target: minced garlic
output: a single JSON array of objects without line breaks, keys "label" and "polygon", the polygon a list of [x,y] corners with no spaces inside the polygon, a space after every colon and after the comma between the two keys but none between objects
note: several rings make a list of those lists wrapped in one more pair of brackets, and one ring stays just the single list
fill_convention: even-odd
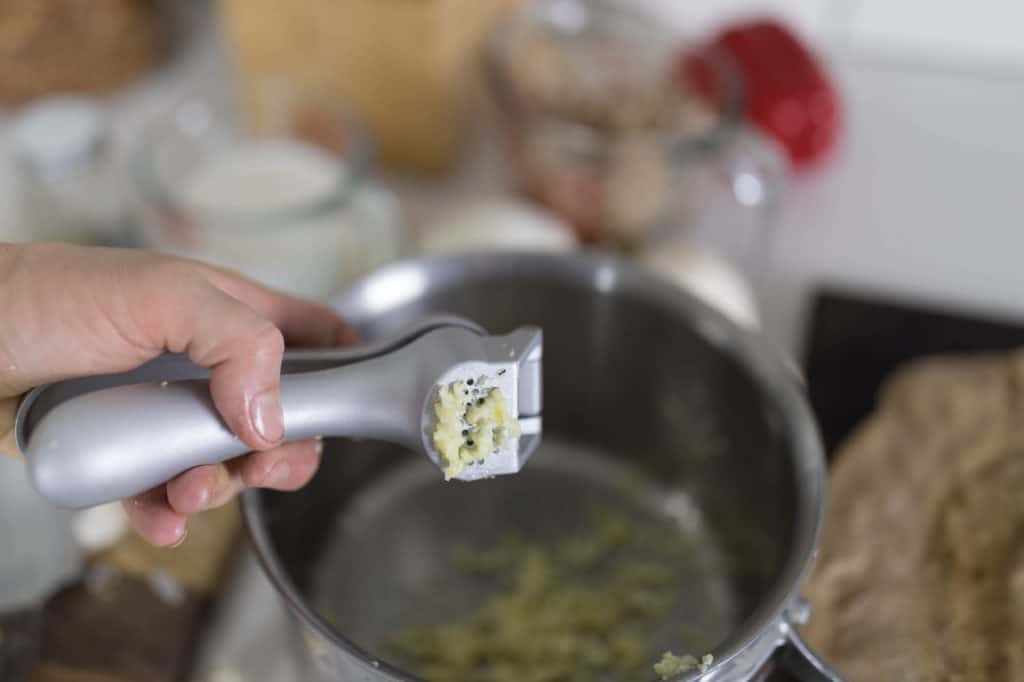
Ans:
[{"label": "minced garlic", "polygon": [[653,666],[655,673],[665,680],[684,673],[698,670],[704,674],[714,661],[712,654],[705,654],[700,660],[689,654],[678,656],[669,651],[664,653],[661,659]]},{"label": "minced garlic", "polygon": [[454,546],[449,571],[440,593],[466,589],[465,585],[493,585],[470,611],[454,618],[405,628],[390,644],[402,664],[429,682],[468,680],[475,682],[577,682],[581,680],[640,680],[649,679],[650,641],[662,630],[679,599],[679,556],[692,556],[692,545],[674,535],[666,538],[664,526],[633,518],[615,510],[594,510],[590,524],[578,531],[541,541],[525,539],[517,533],[496,532],[506,538],[489,547]]},{"label": "minced garlic", "polygon": [[484,386],[485,379],[454,382],[439,389],[434,408],[437,422],[433,435],[434,445],[440,455],[442,467],[446,481],[458,476],[469,465],[482,462],[488,455],[504,445],[508,439],[519,436],[519,423],[507,410],[504,397],[498,388]]}]

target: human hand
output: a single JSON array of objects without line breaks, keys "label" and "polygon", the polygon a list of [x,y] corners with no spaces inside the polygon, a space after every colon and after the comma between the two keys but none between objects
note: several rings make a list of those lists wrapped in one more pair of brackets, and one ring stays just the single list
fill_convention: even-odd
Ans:
[{"label": "human hand", "polygon": [[194,363],[211,369],[211,397],[226,424],[254,453],[220,464],[193,468],[160,487],[123,501],[132,526],[151,543],[164,546],[179,544],[186,536],[186,516],[225,504],[246,486],[296,491],[308,482],[316,471],[322,450],[319,439],[282,444],[283,420],[280,398],[280,368],[285,344],[308,347],[346,345],[355,341],[351,328],[328,307],[275,292],[235,274],[197,263],[133,250],[86,248],[55,244],[0,245],[0,452],[17,453],[12,426],[18,397],[31,387],[77,376],[113,373],[130,370],[165,352],[186,353]]}]

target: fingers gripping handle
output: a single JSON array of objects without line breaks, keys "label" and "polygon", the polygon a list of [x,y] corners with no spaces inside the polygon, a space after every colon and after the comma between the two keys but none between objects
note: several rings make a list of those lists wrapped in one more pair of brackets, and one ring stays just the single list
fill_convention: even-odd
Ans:
[{"label": "fingers gripping handle", "polygon": [[[196,466],[217,463],[245,454],[250,449],[230,431],[213,404],[206,379],[118,386],[80,395],[56,406],[37,423],[25,454],[35,487],[51,501],[63,507],[83,508],[127,497],[149,490]],[[396,372],[403,363],[400,352],[388,357],[334,369],[282,376],[281,388],[286,440],[294,440],[316,436],[341,435],[380,438],[409,445],[408,433],[415,433],[419,421],[411,422],[405,410],[384,407],[389,400],[407,400],[413,387],[393,382],[382,385],[379,381],[380,371]],[[405,370],[404,377],[416,376]]]},{"label": "fingers gripping handle", "polygon": [[[34,484],[43,495],[60,506],[80,508],[120,499],[148,490],[195,466],[220,462],[245,454],[249,448],[230,431],[211,402],[208,372],[177,356],[164,356],[128,373],[67,380],[35,389],[20,404],[17,419],[17,441],[25,455]],[[419,450],[424,448],[421,419],[433,383],[456,362],[484,359],[481,327],[459,318],[440,316],[424,319],[394,337],[358,348],[288,352],[284,357],[281,391],[286,441],[319,436],[348,436],[385,440]]]}]

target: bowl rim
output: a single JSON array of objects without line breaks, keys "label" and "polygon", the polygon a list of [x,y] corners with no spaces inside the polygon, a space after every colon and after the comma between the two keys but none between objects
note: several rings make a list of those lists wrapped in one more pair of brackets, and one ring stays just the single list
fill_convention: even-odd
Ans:
[{"label": "bowl rim", "polygon": [[[821,438],[799,377],[781,354],[758,333],[742,327],[666,279],[631,264],[619,257],[586,249],[573,254],[510,252],[481,252],[404,260],[380,269],[362,279],[332,301],[336,309],[347,316],[357,329],[380,312],[382,302],[391,308],[414,300],[430,287],[443,286],[480,273],[507,273],[526,278],[535,274],[575,284],[587,284],[599,293],[609,293],[623,287],[638,293],[692,321],[696,333],[724,353],[730,354],[765,392],[767,398],[779,408],[795,476],[796,520],[791,549],[778,576],[757,607],[714,652],[713,670],[725,665],[758,643],[766,632],[777,628],[788,607],[795,603],[814,560],[825,513],[826,466]],[[260,565],[295,617],[328,642],[364,664],[367,669],[391,675],[398,680],[417,681],[415,677],[376,658],[332,628],[306,602],[284,568],[270,538],[264,519],[260,490],[249,490],[243,495],[242,510],[245,524]],[[399,300],[394,292],[386,302],[377,294],[382,282],[395,280],[419,286],[406,286],[405,298]]]}]

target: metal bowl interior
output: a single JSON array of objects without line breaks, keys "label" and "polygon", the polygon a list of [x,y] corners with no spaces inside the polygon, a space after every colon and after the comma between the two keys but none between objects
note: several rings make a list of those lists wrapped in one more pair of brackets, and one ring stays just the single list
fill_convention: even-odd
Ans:
[{"label": "metal bowl interior", "polygon": [[[823,509],[824,465],[816,430],[795,378],[765,344],[672,286],[614,259],[595,255],[483,254],[397,264],[367,278],[337,302],[365,338],[383,337],[427,312],[450,312],[470,317],[497,334],[527,323],[544,329],[544,443],[521,475],[466,485],[443,484],[428,462],[381,443],[334,441],[327,444],[322,469],[312,484],[297,494],[258,492],[246,495],[244,510],[258,556],[302,625],[330,647],[335,658],[348,659],[383,677],[409,679],[382,648],[382,639],[410,617],[410,600],[443,569],[441,558],[449,541],[480,542],[508,525],[539,537],[580,523],[578,510],[595,503],[615,505],[639,516],[671,518],[696,546],[699,563],[678,568],[679,580],[688,583],[676,616],[703,630],[718,662],[725,662],[743,650],[791,604],[812,558]],[[643,495],[626,494],[622,483],[637,475],[644,481]],[[442,599],[457,611],[468,590]]]}]

